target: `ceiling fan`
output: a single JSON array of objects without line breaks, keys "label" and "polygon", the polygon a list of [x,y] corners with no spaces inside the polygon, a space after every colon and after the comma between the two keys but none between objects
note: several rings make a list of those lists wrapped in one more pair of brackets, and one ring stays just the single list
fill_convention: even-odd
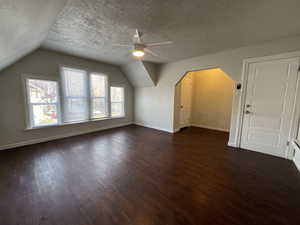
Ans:
[{"label": "ceiling fan", "polygon": [[133,39],[133,43],[131,44],[114,44],[114,46],[118,46],[132,48],[131,54],[135,57],[141,59],[139,58],[143,58],[145,55],[145,53],[147,53],[155,57],[161,57],[155,53],[151,50],[150,51],[149,47],[153,47],[165,45],[168,45],[173,43],[172,41],[168,41],[151,43],[147,43],[143,42],[142,37],[143,33],[136,29],[132,41]]}]

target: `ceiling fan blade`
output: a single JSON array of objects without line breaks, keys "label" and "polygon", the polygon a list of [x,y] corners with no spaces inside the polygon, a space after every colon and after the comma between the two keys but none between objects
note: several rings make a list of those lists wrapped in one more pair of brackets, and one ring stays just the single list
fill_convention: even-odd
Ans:
[{"label": "ceiling fan blade", "polygon": [[134,47],[132,45],[128,44],[113,44],[112,46],[126,47]]},{"label": "ceiling fan blade", "polygon": [[142,43],[141,37],[142,33],[137,29],[135,31],[135,35],[134,36],[137,40],[138,43]]},{"label": "ceiling fan blade", "polygon": [[164,42],[150,43],[146,44],[146,46],[150,47],[154,46],[158,46],[165,45],[173,44],[173,41],[164,41]]},{"label": "ceiling fan blade", "polygon": [[145,48],[144,51],[156,57],[162,58],[160,56],[149,49]]},{"label": "ceiling fan blade", "polygon": [[165,61],[169,61],[169,59],[165,57],[159,55],[150,50],[151,49],[145,48],[144,50],[145,52],[150,54],[155,57],[157,57]]}]

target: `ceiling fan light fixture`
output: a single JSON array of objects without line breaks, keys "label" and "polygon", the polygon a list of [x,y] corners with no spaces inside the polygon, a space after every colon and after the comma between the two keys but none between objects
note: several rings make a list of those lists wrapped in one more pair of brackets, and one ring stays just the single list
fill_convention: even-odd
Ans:
[{"label": "ceiling fan light fixture", "polygon": [[144,50],[139,49],[135,49],[132,51],[132,55],[139,58],[143,57],[145,54]]},{"label": "ceiling fan light fixture", "polygon": [[174,43],[171,41],[158,42],[150,43],[145,43],[142,39],[142,32],[140,32],[137,28],[133,37],[133,43],[131,44],[116,44],[113,46],[118,46],[130,48],[132,47],[132,49],[130,52],[133,56],[134,57],[138,59],[142,59],[146,54],[146,53],[150,55],[156,57],[160,57],[155,52],[151,51],[152,50],[147,47],[157,46],[168,45]]}]

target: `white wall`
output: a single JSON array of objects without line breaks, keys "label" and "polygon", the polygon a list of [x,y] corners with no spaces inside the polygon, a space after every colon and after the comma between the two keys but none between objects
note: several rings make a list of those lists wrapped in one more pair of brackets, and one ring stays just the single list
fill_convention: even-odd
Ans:
[{"label": "white wall", "polygon": [[191,119],[191,125],[197,126],[220,130],[229,131],[230,127],[230,123],[232,107],[232,102],[234,87],[234,81],[220,69],[211,69],[209,70],[205,70],[197,71],[193,72],[194,79],[193,92],[192,112]]},{"label": "white wall", "polygon": [[[231,76],[231,78],[237,82],[240,82],[243,62],[243,59],[294,51],[300,50],[300,37],[298,37],[283,39],[249,47],[245,47],[197,57],[167,64],[161,67],[156,87],[137,88],[135,92],[135,119],[140,123],[155,127],[160,127],[166,130],[174,131],[174,107],[175,85],[187,71],[199,70],[214,67],[218,67]],[[240,92],[235,90],[233,101],[232,117],[230,131],[230,144],[236,143],[237,125],[236,127],[237,117],[237,111],[239,104]]]},{"label": "white wall", "polygon": [[[108,127],[115,126],[132,122],[133,118],[133,88],[127,79],[118,67],[107,64],[66,55],[55,52],[44,50],[38,50],[19,61],[13,65],[0,72],[0,150],[4,146],[10,146],[18,143],[33,142],[37,140],[60,136],[64,136],[70,134],[87,132],[98,129]],[[124,84],[126,91],[125,99],[126,103],[126,118],[98,121],[55,127],[50,127],[25,131],[26,124],[25,117],[24,95],[23,94],[21,75],[25,73],[51,77],[55,78],[59,78],[59,64],[90,70],[91,71],[104,73],[108,75],[110,82]]]},{"label": "white wall", "polygon": [[[147,63],[147,64],[139,60],[137,60],[133,62],[128,64],[123,65],[121,68],[123,72],[127,77],[131,83],[134,87],[151,87],[155,86],[155,76],[151,69],[153,65],[151,63]],[[148,70],[149,67],[149,72]]]}]

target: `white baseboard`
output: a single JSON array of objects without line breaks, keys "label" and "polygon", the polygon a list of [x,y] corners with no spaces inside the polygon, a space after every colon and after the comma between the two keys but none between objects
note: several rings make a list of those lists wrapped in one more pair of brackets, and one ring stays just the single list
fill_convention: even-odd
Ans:
[{"label": "white baseboard", "polygon": [[295,160],[295,159],[294,157],[293,161],[300,173],[300,162]]},{"label": "white baseboard", "polygon": [[236,147],[238,147],[236,143],[232,142],[228,142],[228,144],[226,144],[230,147],[238,148]]},{"label": "white baseboard", "polygon": [[300,148],[297,143],[293,141],[292,144],[295,150],[295,154],[293,158],[293,161],[299,171],[300,171]]},{"label": "white baseboard", "polygon": [[202,128],[214,130],[226,132],[229,132],[229,129],[219,128],[209,126],[205,125],[195,124],[191,124],[191,126]]},{"label": "white baseboard", "polygon": [[[140,122],[135,122],[133,123],[140,126],[144,126],[145,127],[154,129],[164,131],[170,133],[175,133],[179,131],[180,129],[181,128],[177,128],[173,129],[173,130],[160,127],[156,126],[152,126],[152,125]],[[224,129],[220,128],[216,128],[202,125],[194,124],[192,124],[188,126],[191,126],[203,128],[215,130],[226,132],[229,132],[229,130]]]},{"label": "white baseboard", "polygon": [[174,128],[174,129],[173,133],[177,133],[176,132],[180,131],[181,128]]},{"label": "white baseboard", "polygon": [[169,133],[173,133],[176,131],[168,129],[155,126],[154,126],[147,124],[139,122],[134,122],[134,124],[145,127],[154,129],[167,132]]},{"label": "white baseboard", "polygon": [[45,142],[69,137],[81,135],[104,130],[120,127],[126,126],[134,123],[132,122],[125,122],[127,123],[122,123],[114,125],[96,128],[97,129],[91,129],[87,131],[81,131],[75,132],[59,135],[43,138],[29,140],[11,144],[0,146],[0,150],[10,149],[13,148],[29,145]]}]

